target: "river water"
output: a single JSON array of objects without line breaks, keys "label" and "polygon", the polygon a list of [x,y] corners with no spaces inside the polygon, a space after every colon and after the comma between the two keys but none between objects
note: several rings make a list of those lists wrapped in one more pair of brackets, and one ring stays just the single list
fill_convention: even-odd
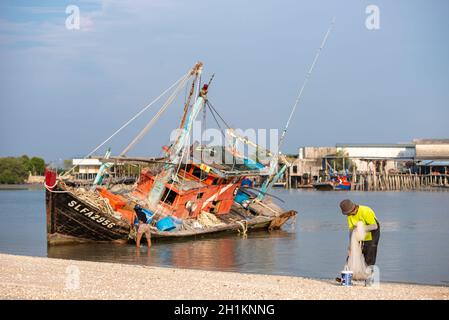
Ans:
[{"label": "river water", "polygon": [[15,254],[81,260],[116,262],[157,266],[300,276],[319,278],[334,278],[343,267],[348,241],[348,235],[345,217],[340,214],[338,205],[341,200],[349,198],[358,203],[370,206],[374,210],[381,225],[381,235],[377,262],[380,272],[381,281],[392,281],[449,285],[449,192],[435,192],[324,192],[304,190],[275,190],[271,192],[284,200],[283,207],[297,210],[299,214],[295,224],[286,226],[281,230],[270,233],[266,231],[251,233],[245,238],[236,234],[172,242],[155,242],[150,251],[144,246],[139,252],[131,245],[94,244],[47,247],[46,240],[44,190],[0,190],[0,252]]}]

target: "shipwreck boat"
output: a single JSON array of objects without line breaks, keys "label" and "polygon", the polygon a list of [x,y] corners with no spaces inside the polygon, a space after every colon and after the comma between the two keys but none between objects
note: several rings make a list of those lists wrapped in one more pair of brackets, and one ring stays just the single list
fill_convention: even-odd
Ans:
[{"label": "shipwreck boat", "polygon": [[[150,223],[152,238],[177,238],[192,237],[220,232],[246,232],[259,229],[278,229],[298,213],[293,210],[286,210],[277,205],[267,191],[279,178],[289,164],[287,163],[278,171],[279,154],[274,154],[268,167],[239,154],[235,148],[219,146],[212,147],[189,143],[193,123],[200,111],[209,107],[211,112],[216,111],[210,104],[207,95],[210,83],[201,85],[202,63],[197,63],[184,77],[178,80],[176,88],[156,115],[123,152],[118,157],[111,157],[110,149],[101,160],[103,164],[92,185],[81,187],[75,183],[69,171],[59,178],[53,170],[46,170],[46,193],[47,235],[49,245],[72,242],[115,242],[124,243],[135,239],[135,222],[134,207],[138,204],[145,212]],[[144,135],[189,81],[191,81],[191,89],[184,105],[184,111],[177,136],[171,145],[163,148],[165,155],[159,159],[130,158],[125,155]],[[132,185],[108,183],[105,178],[106,171],[114,165],[114,161],[147,164],[147,168],[142,170],[138,181]],[[262,175],[267,177],[260,189],[247,188],[245,182],[247,178]],[[239,136],[229,127],[228,132],[237,142],[252,143]]]},{"label": "shipwreck boat", "polygon": [[[150,230],[153,238],[168,238],[191,237],[219,232],[244,232],[261,229],[278,229],[291,217],[295,216],[296,212],[292,210],[286,211],[273,202],[270,196],[266,196],[263,201],[255,201],[258,195],[252,194],[248,195],[240,186],[243,177],[234,176],[232,183],[223,183],[213,186],[205,185],[199,186],[196,180],[189,184],[190,188],[176,184],[167,184],[163,197],[158,205],[160,218],[173,217],[173,221],[169,226],[168,231],[154,227]],[[46,191],[47,222],[48,244],[97,241],[104,242],[109,241],[123,243],[134,239],[135,235],[132,218],[132,207],[137,203],[146,203],[141,192],[149,187],[148,181],[155,181],[145,171],[134,194],[116,195],[100,188],[94,191],[67,186],[63,180],[57,182],[52,189]],[[46,175],[50,177],[55,173],[48,171]],[[240,196],[244,191],[245,197]],[[110,200],[116,197],[116,201]],[[151,207],[144,204],[146,208]],[[169,227],[174,226],[173,230]]]}]

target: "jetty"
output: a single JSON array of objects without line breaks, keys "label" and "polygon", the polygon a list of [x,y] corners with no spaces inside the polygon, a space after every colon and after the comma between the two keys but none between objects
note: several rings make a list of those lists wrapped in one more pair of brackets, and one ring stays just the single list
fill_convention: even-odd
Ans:
[{"label": "jetty", "polygon": [[[447,190],[449,186],[449,139],[414,139],[411,143],[393,144],[338,144],[334,147],[300,147],[297,154],[289,155],[290,168],[278,182],[284,184],[286,188],[301,188],[314,186],[327,185],[331,186],[328,190],[378,191]],[[342,183],[342,180],[349,181],[351,186]]]},{"label": "jetty", "polygon": [[423,174],[413,173],[415,174],[407,173],[400,174],[376,173],[361,173],[359,174],[354,174],[351,186],[351,190],[358,191],[407,191],[420,190],[433,191],[439,188],[449,188],[449,174]]}]

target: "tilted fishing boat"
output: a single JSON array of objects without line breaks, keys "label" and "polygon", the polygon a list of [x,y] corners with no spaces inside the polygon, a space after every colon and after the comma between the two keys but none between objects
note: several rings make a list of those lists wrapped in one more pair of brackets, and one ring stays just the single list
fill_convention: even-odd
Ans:
[{"label": "tilted fishing boat", "polygon": [[[135,238],[134,216],[133,211],[137,204],[142,208],[151,222],[151,233],[153,238],[173,238],[190,237],[220,232],[244,232],[260,229],[278,229],[298,213],[293,210],[286,210],[277,205],[267,191],[279,178],[289,164],[285,160],[281,169],[277,171],[279,159],[284,159],[278,153],[272,154],[269,166],[265,166],[240,154],[235,147],[211,146],[189,143],[193,123],[201,111],[209,107],[211,112],[216,111],[210,104],[207,95],[210,83],[201,85],[202,63],[197,63],[186,75],[175,83],[177,87],[156,115],[122,153],[116,157],[112,157],[109,150],[101,160],[103,163],[92,185],[82,187],[76,184],[69,172],[59,178],[53,170],[46,170],[46,193],[47,231],[49,244],[96,241],[126,242]],[[165,155],[157,159],[129,158],[125,155],[147,132],[176,96],[191,81],[190,92],[184,106],[184,112],[174,142],[169,146],[164,148]],[[133,185],[114,184],[105,182],[105,173],[116,161],[123,162],[145,163],[149,166],[142,170],[138,181]],[[263,175],[267,177],[259,190],[248,186],[248,178]],[[229,127],[227,132],[237,141],[258,146],[247,139],[240,136]],[[94,151],[106,143],[117,131]]]}]

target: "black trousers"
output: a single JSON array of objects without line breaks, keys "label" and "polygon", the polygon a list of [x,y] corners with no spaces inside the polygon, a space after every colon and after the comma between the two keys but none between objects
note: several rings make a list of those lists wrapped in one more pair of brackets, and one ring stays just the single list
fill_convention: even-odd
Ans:
[{"label": "black trousers", "polygon": [[372,240],[363,242],[362,250],[367,266],[375,265],[376,261],[377,253],[377,249],[380,237],[380,225],[378,221],[376,219],[376,222],[378,226],[377,230],[371,231],[372,236]]}]

